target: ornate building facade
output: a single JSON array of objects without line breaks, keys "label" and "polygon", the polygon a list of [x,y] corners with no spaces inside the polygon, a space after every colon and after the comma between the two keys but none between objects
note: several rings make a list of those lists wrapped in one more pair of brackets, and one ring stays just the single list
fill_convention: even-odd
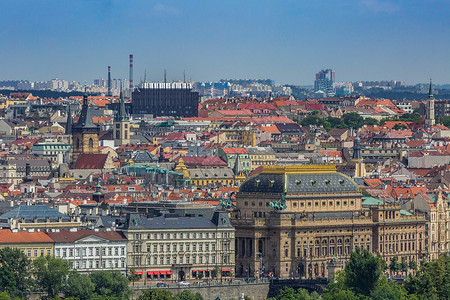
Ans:
[{"label": "ornate building facade", "polygon": [[[368,250],[382,257],[389,263],[391,256],[399,254],[404,255],[408,260],[413,259],[417,261],[422,257],[419,249],[423,249],[425,236],[425,216],[410,216],[402,212],[399,205],[389,206],[379,203],[363,206],[362,195],[356,183],[350,178],[336,171],[335,166],[327,165],[303,165],[305,166],[264,167],[263,172],[250,178],[242,184],[236,196],[236,208],[231,213],[231,221],[236,230],[236,275],[246,277],[273,274],[281,278],[298,277],[328,277],[337,261],[344,262],[348,260],[351,252],[357,247]],[[389,252],[385,253],[386,246]]]}]

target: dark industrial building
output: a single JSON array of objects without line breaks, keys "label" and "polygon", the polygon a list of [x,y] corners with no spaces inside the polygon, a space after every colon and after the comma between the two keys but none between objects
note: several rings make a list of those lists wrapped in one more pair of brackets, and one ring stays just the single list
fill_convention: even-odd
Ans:
[{"label": "dark industrial building", "polygon": [[154,83],[144,82],[132,92],[132,114],[151,114],[156,117],[163,116],[190,117],[198,117],[198,108],[199,96],[198,92],[193,92],[191,83]]}]

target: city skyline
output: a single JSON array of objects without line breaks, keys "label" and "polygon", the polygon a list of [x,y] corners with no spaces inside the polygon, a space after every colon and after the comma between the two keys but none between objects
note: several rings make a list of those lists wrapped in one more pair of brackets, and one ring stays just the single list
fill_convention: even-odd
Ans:
[{"label": "city skyline", "polygon": [[442,38],[449,30],[449,2],[440,0],[420,2],[366,0],[352,1],[278,2],[237,1],[217,2],[194,1],[187,3],[176,1],[80,1],[67,3],[58,1],[35,2],[31,1],[7,1],[3,6],[8,13],[0,21],[0,38],[8,43],[0,51],[3,59],[0,63],[0,80],[26,79],[33,81],[48,80],[52,78],[90,82],[98,78],[106,78],[107,66],[111,65],[113,78],[128,78],[128,54],[135,54],[134,77],[136,84],[144,75],[145,69],[149,81],[161,81],[166,68],[168,81],[182,80],[184,70],[187,78],[196,81],[214,81],[224,78],[272,78],[278,83],[312,86],[316,72],[328,68],[336,70],[336,82],[354,81],[401,80],[409,84],[425,82],[431,76],[436,84],[448,83],[445,70],[450,64],[445,58],[450,46],[450,42]]}]

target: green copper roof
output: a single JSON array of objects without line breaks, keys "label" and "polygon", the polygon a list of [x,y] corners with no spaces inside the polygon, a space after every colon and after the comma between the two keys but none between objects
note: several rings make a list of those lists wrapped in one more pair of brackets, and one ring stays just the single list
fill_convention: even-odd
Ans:
[{"label": "green copper roof", "polygon": [[305,172],[300,170],[296,173],[295,170],[284,173],[278,172],[271,173],[270,172],[264,172],[250,178],[240,186],[239,192],[252,193],[282,193],[286,192],[286,194],[319,193],[352,192],[359,193],[359,187],[352,179],[338,172]]}]

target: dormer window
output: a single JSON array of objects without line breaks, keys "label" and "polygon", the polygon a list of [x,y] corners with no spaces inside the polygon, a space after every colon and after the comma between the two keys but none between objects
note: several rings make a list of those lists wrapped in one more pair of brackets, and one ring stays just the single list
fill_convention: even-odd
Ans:
[{"label": "dormer window", "polygon": [[296,182],[297,186],[301,186],[301,180],[296,180]]},{"label": "dormer window", "polygon": [[330,179],[329,181],[328,179],[324,181],[326,186],[330,186]]},{"label": "dormer window", "polygon": [[269,187],[273,187],[275,182],[275,180],[270,180],[269,183]]},{"label": "dormer window", "polygon": [[255,187],[256,186],[259,186],[260,182],[259,178],[258,180],[257,178],[254,182]]},{"label": "dormer window", "polygon": [[315,187],[317,183],[316,180],[311,180],[311,184],[314,188]]}]

